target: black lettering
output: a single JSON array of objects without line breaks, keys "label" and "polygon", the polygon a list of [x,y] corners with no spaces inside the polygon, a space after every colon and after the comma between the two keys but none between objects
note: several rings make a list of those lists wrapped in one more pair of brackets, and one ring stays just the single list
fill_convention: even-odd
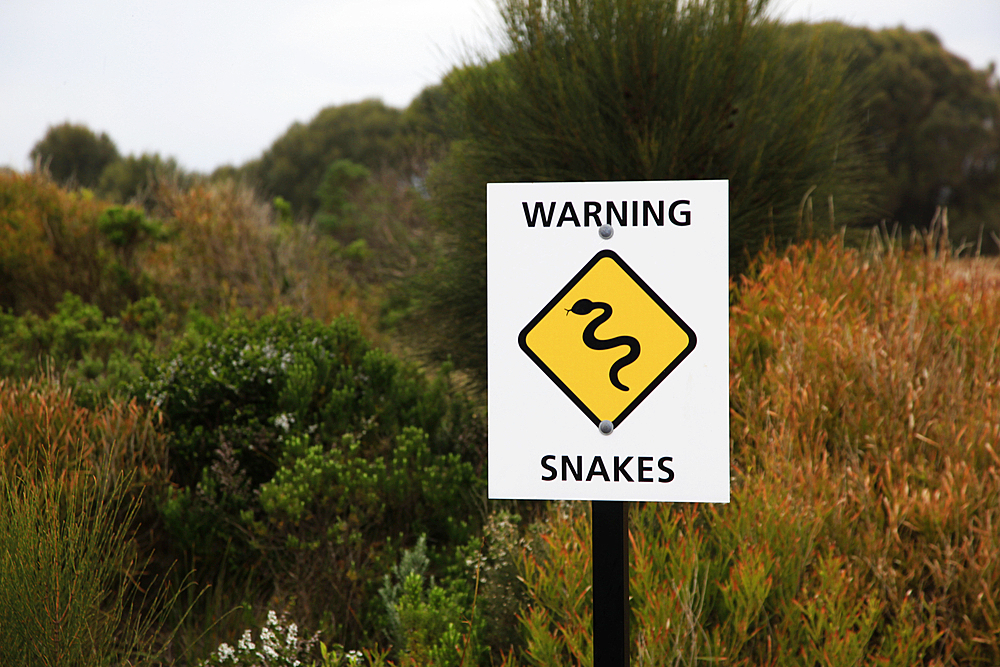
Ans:
[{"label": "black lettering", "polygon": [[[651,464],[654,458],[650,457],[638,457],[638,482],[652,482],[654,481],[652,477],[647,477],[644,473],[653,471]],[[646,464],[648,461],[649,465]]]},{"label": "black lettering", "polygon": [[582,481],[582,456],[577,456],[576,468],[573,467],[571,457],[563,455],[561,459],[562,463],[562,480],[567,482],[567,469],[576,481]]},{"label": "black lettering", "polygon": [[632,226],[638,226],[638,201],[633,199],[632,206]]},{"label": "black lettering", "polygon": [[619,462],[619,456],[614,456],[614,481],[616,482],[620,481],[620,475],[624,477],[629,483],[634,481],[624,467],[634,458],[631,456],[626,457],[623,461]]},{"label": "black lettering", "polygon": [[586,478],[589,483],[595,475],[603,477],[604,481],[611,481],[602,459],[600,456],[595,456]]},{"label": "black lettering", "polygon": [[581,225],[572,202],[566,202],[563,208],[556,227],[561,227],[565,221],[572,221],[576,227],[580,227]]},{"label": "black lettering", "polygon": [[542,467],[550,474],[541,476],[541,481],[551,481],[556,479],[558,473],[556,469],[548,463],[556,458],[554,455],[547,455],[542,457],[541,462]]},{"label": "black lettering", "polygon": [[549,208],[547,217],[542,202],[535,202],[533,212],[529,213],[528,202],[522,202],[522,206],[528,227],[533,229],[536,225],[537,220],[540,216],[544,229],[550,227],[554,214],[555,202],[551,202]]},{"label": "black lettering", "polygon": [[621,206],[621,212],[615,207],[615,203],[611,201],[607,201],[606,224],[611,225],[612,223],[611,219],[613,214],[620,226],[627,226],[627,201],[622,201]]},{"label": "black lettering", "polygon": [[664,208],[664,203],[661,199],[658,203],[658,215],[654,211],[652,202],[648,201],[643,201],[643,226],[648,226],[649,218],[652,213],[653,220],[657,226],[663,226],[664,222],[664,218],[663,214]]},{"label": "black lettering", "polygon": [[584,204],[585,213],[584,218],[584,227],[589,227],[589,222],[592,217],[595,222],[595,226],[601,226],[599,215],[601,211],[601,205],[599,202],[591,201],[586,201]]},{"label": "black lettering", "polygon": [[683,205],[690,205],[690,200],[678,200],[673,202],[669,208],[668,213],[670,221],[675,225],[680,226],[687,226],[691,224],[690,215],[690,210],[680,210],[681,220],[678,220],[676,216],[678,206]]},{"label": "black lettering", "polygon": [[667,476],[666,478],[658,478],[658,481],[662,483],[668,483],[674,480],[674,471],[666,466],[666,462],[672,462],[672,457],[663,457],[659,459],[658,464],[659,469],[664,472]]}]

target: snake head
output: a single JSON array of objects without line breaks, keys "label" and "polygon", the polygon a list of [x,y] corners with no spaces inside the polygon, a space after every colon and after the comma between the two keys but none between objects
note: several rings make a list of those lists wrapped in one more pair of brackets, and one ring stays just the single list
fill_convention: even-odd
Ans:
[{"label": "snake head", "polygon": [[567,310],[567,315],[570,311],[578,315],[585,315],[591,312],[596,307],[594,303],[587,299],[581,299],[576,301],[571,308]]}]

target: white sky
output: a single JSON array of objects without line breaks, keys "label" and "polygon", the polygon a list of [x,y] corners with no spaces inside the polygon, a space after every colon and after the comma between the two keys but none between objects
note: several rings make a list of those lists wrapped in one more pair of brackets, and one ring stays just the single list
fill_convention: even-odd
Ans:
[{"label": "white sky", "polygon": [[[376,97],[403,108],[425,86],[436,82],[474,46],[487,46],[495,12],[489,0],[6,0],[0,10],[0,164],[27,170],[29,151],[50,126],[69,120],[109,134],[123,154],[147,151],[175,157],[184,168],[207,172],[222,164],[238,164],[256,157],[295,121],[309,121],[322,107]],[[856,25],[934,30],[947,48],[980,69],[1000,58],[1000,0],[776,0],[776,13],[787,21],[837,19]]]}]

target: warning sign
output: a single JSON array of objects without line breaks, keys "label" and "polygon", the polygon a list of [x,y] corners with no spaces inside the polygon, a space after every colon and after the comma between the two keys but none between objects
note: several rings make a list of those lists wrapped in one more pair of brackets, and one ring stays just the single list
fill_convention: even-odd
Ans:
[{"label": "warning sign", "polygon": [[488,412],[488,481],[490,498],[694,502],[727,502],[729,498],[729,365],[728,184],[724,181],[634,181],[558,183],[493,183],[486,188]]},{"label": "warning sign", "polygon": [[612,250],[603,250],[595,255],[535,317],[521,332],[518,342],[521,348],[563,391],[595,425],[608,419],[616,428],[639,404],[696,346],[696,337],[691,328]]}]

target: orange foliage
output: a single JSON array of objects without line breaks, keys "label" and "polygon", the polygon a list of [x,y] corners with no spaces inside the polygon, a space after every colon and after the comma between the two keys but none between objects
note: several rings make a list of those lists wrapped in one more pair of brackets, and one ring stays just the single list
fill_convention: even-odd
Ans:
[{"label": "orange foliage", "polygon": [[103,305],[109,297],[103,278],[102,253],[97,220],[104,207],[101,203],[79,193],[67,192],[43,176],[0,170],[0,308],[11,310],[18,315],[29,312],[46,315],[52,313],[65,292],[70,291],[80,295],[86,301]]},{"label": "orange foliage", "polygon": [[[806,244],[763,257],[735,289],[730,319],[730,383],[733,503],[726,505],[634,505],[631,520],[631,596],[634,659],[640,664],[827,665],[1000,664],[1000,287],[996,259],[935,259],[924,251],[904,252],[881,244],[869,251],[846,249],[836,241]],[[589,523],[579,504],[554,507],[541,537],[523,551],[519,568],[532,602],[522,618],[531,665],[591,665]]]},{"label": "orange foliage", "polygon": [[157,409],[139,406],[134,399],[128,402],[112,402],[96,411],[78,407],[71,392],[52,380],[30,380],[19,382],[0,379],[0,462],[5,472],[31,476],[38,474],[50,478],[71,478],[82,475],[94,478],[102,488],[110,489],[121,474],[134,474],[133,484],[139,486],[166,481],[166,436],[157,431],[162,419]]}]

